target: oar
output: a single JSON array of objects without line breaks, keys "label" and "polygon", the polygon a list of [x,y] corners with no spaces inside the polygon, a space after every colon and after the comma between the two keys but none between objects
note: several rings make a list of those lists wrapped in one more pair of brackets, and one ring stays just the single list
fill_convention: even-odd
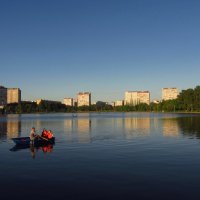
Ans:
[{"label": "oar", "polygon": [[37,136],[41,138],[44,140],[49,141],[48,139],[43,137],[39,135]]}]

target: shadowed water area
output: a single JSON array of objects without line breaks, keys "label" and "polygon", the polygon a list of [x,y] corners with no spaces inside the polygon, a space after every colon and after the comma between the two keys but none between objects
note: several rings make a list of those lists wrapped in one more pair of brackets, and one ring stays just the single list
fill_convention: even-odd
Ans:
[{"label": "shadowed water area", "polygon": [[[130,113],[84,113],[82,114],[54,114],[14,115],[0,116],[0,190],[2,199],[10,199],[14,198],[29,199],[89,199],[199,199],[200,177],[200,115],[188,114]],[[28,136],[32,125],[36,128],[37,133],[41,133],[43,128],[52,130],[56,139],[55,144],[50,146],[34,147],[32,146],[24,148],[16,147],[11,138],[18,137]]]}]

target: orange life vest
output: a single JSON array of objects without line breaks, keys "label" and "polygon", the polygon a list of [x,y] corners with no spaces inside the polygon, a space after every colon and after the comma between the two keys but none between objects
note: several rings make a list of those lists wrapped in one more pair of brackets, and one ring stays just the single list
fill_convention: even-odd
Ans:
[{"label": "orange life vest", "polygon": [[53,134],[50,132],[47,133],[47,138],[50,139],[53,137]]},{"label": "orange life vest", "polygon": [[44,130],[42,133],[42,137],[48,138],[48,131]]}]

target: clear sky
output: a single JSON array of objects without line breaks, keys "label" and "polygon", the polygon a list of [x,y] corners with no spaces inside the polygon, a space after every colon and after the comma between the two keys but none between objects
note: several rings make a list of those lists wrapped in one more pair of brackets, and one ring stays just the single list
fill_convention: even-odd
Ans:
[{"label": "clear sky", "polygon": [[57,100],[61,100],[65,97],[76,97],[77,92],[86,91],[92,92],[92,101],[110,101],[123,99],[126,90],[150,90],[152,100],[161,98],[161,88],[166,87],[177,87],[181,90],[194,87],[200,84],[200,0],[194,0],[71,0],[0,0],[0,85],[7,87],[21,87],[23,100],[34,100],[39,98]]}]

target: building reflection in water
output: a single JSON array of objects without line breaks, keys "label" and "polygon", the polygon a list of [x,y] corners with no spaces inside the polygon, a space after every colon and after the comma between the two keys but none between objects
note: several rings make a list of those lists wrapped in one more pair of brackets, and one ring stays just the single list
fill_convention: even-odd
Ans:
[{"label": "building reflection in water", "polygon": [[19,137],[21,130],[21,122],[19,121],[8,121],[7,124],[7,138],[10,138],[8,139],[12,138]]},{"label": "building reflection in water", "polygon": [[150,132],[150,118],[124,118],[123,121],[124,119],[124,123],[125,135],[126,139],[130,139],[135,136],[145,136],[149,134]]},{"label": "building reflection in water", "polygon": [[[89,118],[78,118],[74,119],[68,119],[64,121],[64,126],[65,138],[66,138],[68,142],[73,142],[88,143],[92,141],[97,140],[114,139],[118,137],[122,137],[128,139],[130,139],[136,136],[145,136],[149,134],[150,132],[150,118],[115,118],[105,119],[93,118],[92,120]],[[93,127],[93,131],[91,131],[91,127]]]},{"label": "building reflection in water", "polygon": [[20,136],[21,128],[21,122],[19,121],[13,121],[8,119],[6,122],[0,122],[0,138],[2,139],[4,139],[9,138],[7,139],[18,137]]},{"label": "building reflection in water", "polygon": [[77,123],[77,131],[78,141],[81,143],[86,143],[90,142],[91,136],[90,138],[91,126],[91,120],[89,119],[80,119],[76,121]]},{"label": "building reflection in water", "polygon": [[68,119],[64,121],[64,131],[66,135],[68,143],[69,142],[74,142],[85,143],[89,143],[91,140],[91,134],[90,136],[91,130],[91,122],[90,118],[77,118],[73,119]]},{"label": "building reflection in water", "polygon": [[173,119],[163,119],[163,136],[168,137],[178,137],[180,130],[178,123],[176,118],[171,118]]}]

